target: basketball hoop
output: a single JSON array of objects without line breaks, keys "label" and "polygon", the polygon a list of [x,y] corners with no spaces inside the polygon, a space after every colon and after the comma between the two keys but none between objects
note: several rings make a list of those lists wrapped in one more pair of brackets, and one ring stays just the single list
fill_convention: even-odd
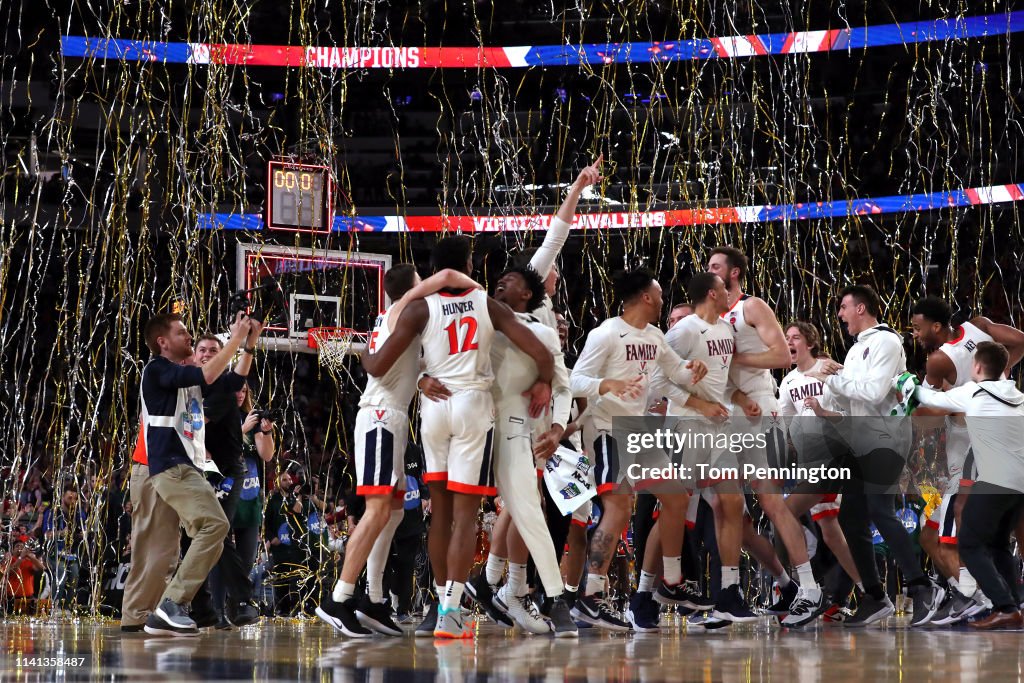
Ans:
[{"label": "basketball hoop", "polygon": [[355,330],[343,327],[320,327],[308,329],[307,345],[318,352],[320,365],[332,369],[337,370],[342,368],[345,356],[350,352],[355,336]]}]

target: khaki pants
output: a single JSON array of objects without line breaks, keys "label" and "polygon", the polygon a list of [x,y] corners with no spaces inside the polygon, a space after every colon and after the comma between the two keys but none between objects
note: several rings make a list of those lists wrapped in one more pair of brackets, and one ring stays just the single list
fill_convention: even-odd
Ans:
[{"label": "khaki pants", "polygon": [[161,598],[167,598],[178,604],[189,603],[196,594],[219,559],[223,549],[223,542],[230,530],[230,526],[212,487],[197,469],[188,465],[177,465],[150,478],[153,487],[162,501],[174,511],[192,542]]},{"label": "khaki pants", "polygon": [[179,519],[177,513],[158,496],[150,478],[148,466],[133,462],[131,473],[129,492],[132,505],[132,541],[131,566],[124,590],[122,606],[122,624],[126,626],[143,625],[151,612],[156,607],[174,572],[180,555],[179,530]]}]

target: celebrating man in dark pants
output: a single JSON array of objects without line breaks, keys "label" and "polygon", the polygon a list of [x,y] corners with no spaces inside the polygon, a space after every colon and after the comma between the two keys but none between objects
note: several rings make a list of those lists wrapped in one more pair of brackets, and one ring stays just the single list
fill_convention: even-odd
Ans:
[{"label": "celebrating man in dark pants", "polygon": [[1024,396],[1010,379],[1003,379],[1003,372],[1008,367],[1009,355],[1004,345],[993,342],[980,342],[975,353],[971,383],[942,392],[919,386],[914,393],[922,405],[965,414],[978,473],[977,480],[965,504],[959,536],[961,558],[993,605],[992,614],[969,624],[976,629],[1021,628],[1024,624],[1020,610],[1014,559],[1009,549],[1009,541],[1024,503]]}]

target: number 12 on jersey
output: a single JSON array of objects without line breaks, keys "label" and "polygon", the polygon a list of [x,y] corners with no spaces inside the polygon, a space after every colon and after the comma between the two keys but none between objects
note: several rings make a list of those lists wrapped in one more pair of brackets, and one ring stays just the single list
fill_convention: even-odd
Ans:
[{"label": "number 12 on jersey", "polygon": [[[470,351],[478,349],[477,334],[478,323],[474,317],[464,317],[454,321],[445,328],[448,334],[449,344],[449,355],[454,355],[458,353]],[[463,332],[462,338],[460,344],[460,332]]]}]

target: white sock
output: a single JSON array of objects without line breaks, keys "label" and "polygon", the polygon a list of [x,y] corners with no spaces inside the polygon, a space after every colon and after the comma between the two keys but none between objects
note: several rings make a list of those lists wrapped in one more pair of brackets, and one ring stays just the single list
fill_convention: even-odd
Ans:
[{"label": "white sock", "polygon": [[565,591],[574,593],[578,593],[579,587],[578,585],[574,585],[566,584],[565,587]]},{"label": "white sock", "polygon": [[585,595],[588,596],[600,593],[604,593],[606,590],[608,579],[607,575],[602,575],[588,574],[586,581]]},{"label": "white sock", "polygon": [[814,576],[810,561],[809,561],[796,566],[796,568],[800,585],[805,591],[810,591],[819,589],[819,586]]},{"label": "white sock", "polygon": [[977,591],[978,587],[976,579],[974,578],[966,567],[961,567],[958,581],[959,589],[964,596],[971,597]]},{"label": "white sock", "polygon": [[449,580],[445,585],[442,602],[442,609],[449,611],[460,608],[464,585],[463,583]]},{"label": "white sock", "polygon": [[947,582],[950,587],[956,590],[962,594],[963,592],[961,588],[957,579],[950,578]]},{"label": "white sock", "polygon": [[642,570],[638,587],[636,592],[654,592],[654,584],[657,577],[656,574],[651,573]]},{"label": "white sock", "polygon": [[340,580],[335,585],[332,596],[333,600],[340,603],[352,598],[355,591],[355,584],[344,582]]},{"label": "white sock", "polygon": [[505,570],[507,559],[491,553],[489,554],[485,569],[487,583],[492,586],[497,586],[500,582]]},{"label": "white sock", "polygon": [[721,569],[721,580],[722,588],[727,588],[739,584],[739,566],[727,566],[723,565]]},{"label": "white sock", "polygon": [[682,582],[681,556],[671,557],[663,556],[663,579],[666,585],[673,586]]},{"label": "white sock", "polygon": [[856,585],[859,591],[863,594],[866,591],[862,582],[856,582]]},{"label": "white sock", "polygon": [[385,569],[390,552],[393,537],[396,530],[404,517],[404,509],[392,510],[387,523],[375,541],[367,560],[366,570],[367,574],[367,591],[370,601],[378,604],[383,603],[383,579]]},{"label": "white sock", "polygon": [[510,561],[508,573],[508,590],[516,597],[521,597],[527,594],[526,576],[527,572],[527,564],[511,563]]},{"label": "white sock", "polygon": [[791,583],[792,579],[784,569],[782,572],[774,577],[780,589],[784,589]]},{"label": "white sock", "polygon": [[445,594],[445,584],[435,584],[435,589],[439,604],[442,602]]}]

